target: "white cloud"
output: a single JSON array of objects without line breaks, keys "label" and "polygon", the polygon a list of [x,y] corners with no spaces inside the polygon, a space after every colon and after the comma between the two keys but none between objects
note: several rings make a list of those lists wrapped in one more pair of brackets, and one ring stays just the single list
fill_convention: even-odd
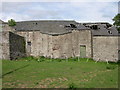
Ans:
[{"label": "white cloud", "polygon": [[60,19],[64,20],[66,19],[79,21],[84,22],[82,21],[91,22],[97,22],[99,21],[108,22],[112,23],[112,19],[117,13],[117,4],[113,3],[103,2],[80,2],[58,3],[27,3],[27,2],[22,3],[18,2],[16,3],[10,2],[12,3],[3,3],[3,9],[2,16],[2,20],[7,21],[7,20],[12,18],[16,20],[16,21],[25,20],[34,20],[39,19],[37,20],[44,19]]},{"label": "white cloud", "polygon": [[32,18],[28,15],[22,15],[14,13],[12,13],[8,15],[4,14],[2,14],[2,20],[7,21],[10,19],[12,19],[17,20],[15,21],[28,20]]},{"label": "white cloud", "polygon": [[78,10],[77,14],[79,15],[77,16],[82,16],[79,21],[84,21],[91,22],[89,21],[95,22],[100,21],[113,23],[112,19],[114,16],[112,15],[116,15],[118,11],[118,9],[117,4],[115,4],[108,2],[103,2],[95,3],[97,2],[90,3],[86,3],[80,2],[82,3],[72,3],[70,4],[74,7],[81,8],[85,8],[81,11]]},{"label": "white cloud", "polygon": [[120,0],[2,0],[2,2],[118,2]]}]

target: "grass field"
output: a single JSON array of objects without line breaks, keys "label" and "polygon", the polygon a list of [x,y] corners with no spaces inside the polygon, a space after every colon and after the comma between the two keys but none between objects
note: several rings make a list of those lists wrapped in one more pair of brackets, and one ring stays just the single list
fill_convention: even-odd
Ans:
[{"label": "grass field", "polygon": [[3,83],[2,87],[5,88],[117,88],[118,86],[118,64],[114,63],[110,63],[108,64],[104,62],[99,62],[95,63],[95,61],[90,60],[89,59],[87,63],[87,59],[80,59],[79,62],[77,58],[65,60],[55,59],[54,60],[50,59],[46,59],[41,57],[38,61],[38,59],[30,58],[24,58],[16,61],[4,60],[2,62],[2,67],[3,71],[2,76],[2,83]]}]

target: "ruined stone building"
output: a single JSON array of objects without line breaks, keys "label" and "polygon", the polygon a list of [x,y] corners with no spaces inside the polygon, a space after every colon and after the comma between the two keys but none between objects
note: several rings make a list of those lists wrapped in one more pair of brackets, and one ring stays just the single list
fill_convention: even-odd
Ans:
[{"label": "ruined stone building", "polygon": [[51,58],[67,58],[72,57],[89,58],[93,58],[94,60],[101,61],[108,61],[117,62],[120,58],[120,47],[119,49],[120,44],[118,40],[120,39],[120,38],[117,31],[115,27],[108,23],[79,23],[75,21],[55,20],[41,20],[39,21],[24,21],[18,22],[17,21],[16,26],[12,27],[8,26],[7,22],[0,21],[1,22],[0,26],[1,30],[0,35],[0,59],[14,59],[25,56],[33,56],[37,57],[39,56],[43,56]]}]

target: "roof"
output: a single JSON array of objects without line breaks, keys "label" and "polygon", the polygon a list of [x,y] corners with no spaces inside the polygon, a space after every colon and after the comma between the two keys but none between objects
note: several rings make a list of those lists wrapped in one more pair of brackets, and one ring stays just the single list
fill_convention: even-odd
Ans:
[{"label": "roof", "polygon": [[[112,25],[106,22],[102,22],[90,23],[79,23],[73,20],[40,20],[38,21],[26,21],[16,22],[16,26],[14,28],[18,31],[31,31],[35,30],[33,31],[39,30],[41,33],[53,35],[59,35],[69,33],[73,32],[71,31],[73,30],[90,30],[92,31],[92,35],[95,36],[113,36],[118,35],[118,32],[116,28]],[[91,25],[92,27],[93,25],[97,25],[98,29],[91,29]]]},{"label": "roof", "polygon": [[89,25],[89,28],[94,25],[97,25],[98,28],[96,29],[91,29],[92,31],[92,35],[95,36],[114,36],[118,35],[118,31],[117,31],[116,27],[108,23],[104,22],[103,23],[101,22],[99,23],[83,23],[85,24],[83,25],[88,27]]},{"label": "roof", "polygon": [[[89,29],[83,25],[80,24],[74,21],[70,20],[41,20],[39,21],[27,21],[17,22],[15,27],[14,28],[19,31],[25,31],[38,30],[42,33],[54,35],[64,34],[72,32],[73,29],[80,30],[82,30]],[[77,26],[75,27],[71,27],[71,24]]]},{"label": "roof", "polygon": [[0,18],[0,24],[3,24],[4,22],[4,20],[3,22]]}]

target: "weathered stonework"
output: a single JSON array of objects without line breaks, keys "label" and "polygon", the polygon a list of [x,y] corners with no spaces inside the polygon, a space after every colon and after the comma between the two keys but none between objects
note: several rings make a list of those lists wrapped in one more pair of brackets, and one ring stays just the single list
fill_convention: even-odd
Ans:
[{"label": "weathered stonework", "polygon": [[0,32],[3,31],[9,31],[14,32],[16,30],[14,28],[8,25],[8,23],[6,23],[0,20]]},{"label": "weathered stonework", "polygon": [[25,42],[24,37],[22,37],[11,32],[5,31],[4,32],[0,32],[0,59],[9,59],[7,60],[12,59],[14,59],[25,56]]},{"label": "weathered stonework", "polygon": [[26,49],[25,45],[25,41],[24,37],[22,37],[18,35],[11,32],[9,32],[9,42],[10,46],[9,44],[10,49],[9,47],[10,53],[10,59],[17,59],[17,58],[26,56],[26,52],[25,47]]},{"label": "weathered stonework", "polygon": [[18,22],[16,26],[14,27],[9,27],[7,23],[0,21],[1,24],[2,22],[2,26],[0,23],[2,29],[0,33],[0,59],[15,59],[20,57],[29,56],[33,56],[37,57],[39,56],[43,56],[51,58],[62,58],[79,57],[84,58],[82,57],[88,58],[92,58],[96,61],[107,61],[116,62],[120,60],[120,36],[117,31],[116,28],[108,23],[85,23],[85,24],[74,22],[76,21],[32,21]]},{"label": "weathered stonework", "polygon": [[9,45],[9,32],[0,32],[0,59],[10,59]]},{"label": "weathered stonework", "polygon": [[74,29],[72,33],[62,35],[54,36],[40,33],[40,31],[34,31],[36,32],[32,31],[22,32],[21,31],[16,33],[26,38],[26,47],[28,47],[27,42],[30,41],[31,41],[31,54],[29,55],[36,56],[42,56],[56,58],[64,58],[80,56],[80,45],[86,45],[86,57],[91,58],[91,31],[89,30],[82,30],[78,31]]},{"label": "weathered stonework", "polygon": [[93,39],[93,59],[99,61],[108,61],[117,62],[118,60],[118,56],[119,58],[118,52],[120,49],[119,47],[120,45],[118,42],[118,41],[120,38],[120,36],[118,40],[118,36],[94,36]]}]

